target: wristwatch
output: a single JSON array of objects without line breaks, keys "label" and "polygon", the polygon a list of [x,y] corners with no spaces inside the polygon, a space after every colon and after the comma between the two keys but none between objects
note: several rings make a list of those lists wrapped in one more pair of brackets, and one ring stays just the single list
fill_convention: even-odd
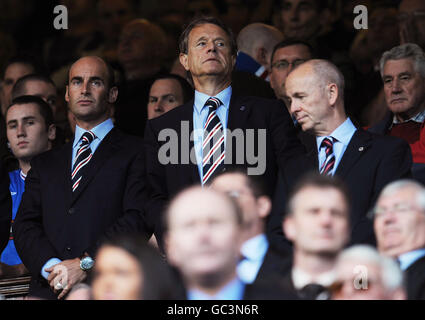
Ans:
[{"label": "wristwatch", "polygon": [[94,260],[89,256],[84,256],[80,261],[80,266],[81,270],[86,271],[88,271],[92,269],[94,265]]}]

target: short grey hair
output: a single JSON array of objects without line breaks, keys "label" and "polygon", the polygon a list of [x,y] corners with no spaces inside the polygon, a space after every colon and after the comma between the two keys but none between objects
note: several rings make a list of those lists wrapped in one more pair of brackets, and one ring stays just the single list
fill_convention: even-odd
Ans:
[{"label": "short grey hair", "polygon": [[380,69],[381,77],[383,78],[384,67],[387,61],[390,60],[411,59],[414,63],[414,67],[415,71],[419,73],[423,79],[425,76],[425,56],[424,52],[420,46],[416,44],[412,43],[407,43],[394,47],[388,51],[384,52],[380,60]]},{"label": "short grey hair", "polygon": [[424,186],[420,183],[416,181],[409,179],[400,179],[402,180],[397,180],[388,184],[384,188],[381,192],[377,200],[377,203],[381,197],[385,196],[389,196],[403,189],[408,188],[413,188],[416,192],[416,203],[420,208],[421,210],[425,211],[425,190]]},{"label": "short grey hair", "polygon": [[405,290],[405,284],[402,270],[394,260],[379,253],[376,248],[369,245],[355,245],[343,250],[338,256],[336,263],[337,265],[346,261],[356,261],[360,265],[363,263],[369,263],[379,267],[381,279],[386,289],[390,291],[394,291],[401,288]]}]

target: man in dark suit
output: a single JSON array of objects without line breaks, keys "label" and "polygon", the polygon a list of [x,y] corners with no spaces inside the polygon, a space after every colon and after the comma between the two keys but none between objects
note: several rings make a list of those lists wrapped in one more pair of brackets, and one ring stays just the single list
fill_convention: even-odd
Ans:
[{"label": "man in dark suit", "polygon": [[303,299],[313,300],[329,298],[327,290],[335,279],[335,263],[338,255],[349,241],[350,219],[348,193],[347,188],[340,179],[333,178],[316,173],[312,173],[302,178],[294,187],[288,201],[288,208],[282,225],[285,235],[293,244],[293,257],[289,271],[281,280],[290,287]]},{"label": "man in dark suit", "polygon": [[195,89],[194,100],[172,110],[161,117],[148,121],[145,134],[148,179],[151,189],[151,201],[147,208],[150,220],[160,241],[162,232],[161,214],[164,204],[174,195],[185,187],[194,184],[204,184],[215,174],[235,164],[241,165],[248,169],[248,174],[263,175],[271,195],[275,186],[278,167],[282,170],[287,184],[291,184],[300,172],[296,169],[302,160],[296,158],[304,157],[304,149],[297,138],[288,112],[280,101],[263,99],[256,97],[238,97],[232,94],[231,77],[237,52],[236,43],[230,30],[216,18],[201,18],[191,22],[182,34],[180,44],[180,61],[184,68],[191,73]]},{"label": "man in dark suit", "polygon": [[425,200],[425,188],[419,183],[412,180],[400,180],[387,185],[380,194],[374,209],[374,227],[376,235],[379,253],[397,259],[405,275],[407,294],[407,299],[425,299]]},{"label": "man in dark suit", "polygon": [[340,177],[348,186],[352,200],[351,213],[351,243],[375,243],[372,222],[366,217],[366,213],[372,208],[379,193],[387,183],[400,178],[410,176],[410,172],[412,160],[410,149],[407,143],[399,138],[373,134],[355,127],[351,121],[346,115],[344,108],[344,77],[334,64],[325,60],[310,60],[295,68],[289,75],[286,82],[287,94],[291,103],[290,110],[304,131],[315,134],[317,147],[308,154],[315,168],[322,174]]},{"label": "man in dark suit", "polygon": [[142,208],[144,201],[144,169],[143,145],[139,138],[128,136],[115,129],[110,118],[110,110],[118,95],[118,90],[114,85],[113,72],[102,59],[95,57],[83,57],[72,65],[69,72],[69,82],[66,89],[65,99],[77,121],[74,141],[60,148],[46,152],[33,159],[26,181],[26,187],[14,226],[15,245],[22,260],[33,276],[29,294],[48,299],[63,298],[75,284],[84,281],[94,262],[93,258],[100,239],[119,233],[143,233],[145,227]]},{"label": "man in dark suit", "polygon": [[0,161],[0,249],[2,252],[8,242],[10,233],[10,223],[12,215],[12,206],[11,197],[9,189],[9,183],[10,183],[8,174],[3,165],[3,161]]},{"label": "man in dark suit", "polygon": [[221,173],[212,179],[211,186],[215,190],[226,193],[235,199],[241,209],[243,217],[244,241],[241,248],[241,260],[238,264],[237,268],[238,276],[246,283],[254,283],[270,277],[285,274],[289,268],[289,261],[292,254],[292,248],[288,245],[287,251],[282,253],[272,246],[265,233],[266,222],[271,209],[271,198],[266,194],[262,179],[257,176],[250,176],[238,169],[232,169]]}]

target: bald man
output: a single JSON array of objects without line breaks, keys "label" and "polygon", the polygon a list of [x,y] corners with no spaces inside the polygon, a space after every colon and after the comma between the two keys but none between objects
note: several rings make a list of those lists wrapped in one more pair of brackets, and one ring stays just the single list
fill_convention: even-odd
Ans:
[{"label": "bald man", "polygon": [[352,198],[351,214],[352,238],[352,243],[375,243],[372,222],[366,217],[366,213],[372,208],[379,193],[386,184],[394,180],[411,175],[412,156],[408,144],[399,138],[376,135],[355,127],[345,112],[344,103],[344,78],[336,66],[329,61],[313,59],[301,64],[290,73],[286,81],[286,91],[290,104],[290,112],[300,125],[303,131],[309,132],[316,137],[316,146],[310,156],[310,160],[316,170],[325,175],[338,176],[347,184]]},{"label": "bald man", "polygon": [[263,23],[254,23],[248,25],[241,30],[237,38],[237,45],[239,50],[235,66],[236,70],[248,72],[253,74],[265,80],[269,81],[270,63],[274,46],[278,43],[283,40],[284,37],[281,31],[274,27]]},{"label": "bald man", "polygon": [[24,264],[31,273],[30,295],[46,299],[63,299],[75,284],[85,281],[94,263],[93,258],[100,239],[123,233],[144,233],[145,227],[142,209],[144,201],[144,162],[142,150],[142,141],[135,137],[128,136],[116,129],[110,117],[111,109],[119,93],[114,83],[113,71],[100,57],[83,57],[74,63],[70,69],[65,99],[76,120],[75,139],[62,147],[46,152],[33,159],[31,168],[26,179],[25,191],[14,225],[15,246]]}]

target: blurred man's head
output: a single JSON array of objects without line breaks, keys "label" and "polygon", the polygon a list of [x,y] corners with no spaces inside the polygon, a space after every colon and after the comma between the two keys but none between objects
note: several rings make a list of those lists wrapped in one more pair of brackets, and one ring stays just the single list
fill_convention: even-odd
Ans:
[{"label": "blurred man's head", "polygon": [[51,106],[54,117],[57,111],[57,99],[58,101],[57,89],[53,81],[49,78],[45,76],[38,74],[30,74],[19,79],[15,84],[12,91],[12,100],[20,96],[27,95],[37,96],[41,98]]},{"label": "blurred man's head", "polygon": [[421,112],[425,110],[425,56],[423,51],[417,44],[408,43],[393,48],[383,54],[380,63],[381,76],[383,80],[385,97],[388,107],[401,122],[409,119]]},{"label": "blurred man's head", "polygon": [[406,293],[403,284],[403,274],[396,262],[392,259],[382,255],[373,247],[366,245],[356,245],[341,252],[337,259],[335,270],[336,270],[336,280],[333,286],[333,299],[338,300],[395,300],[406,299]]},{"label": "blurred man's head", "polygon": [[286,82],[286,90],[287,98],[290,103],[290,111],[300,125],[303,131],[310,131],[317,136],[325,136],[329,135],[345,121],[346,117],[344,106],[344,92],[345,82],[342,74],[334,64],[326,60],[320,60],[314,59],[306,62],[295,68],[288,76]]},{"label": "blurred man's head", "polygon": [[148,113],[148,119],[153,119],[189,101],[194,95],[194,90],[190,85],[187,80],[177,75],[171,74],[167,74],[156,77],[150,89],[147,109]]},{"label": "blurred man's head", "polygon": [[196,187],[192,187],[178,194],[171,203],[166,214],[166,220],[167,232],[165,240],[166,246],[166,252],[170,263],[179,269],[189,289],[196,288],[201,290],[214,292],[233,279],[236,275],[236,267],[239,257],[240,248],[242,241],[242,215],[238,207],[231,198],[217,191]]},{"label": "blurred man's head", "polygon": [[166,37],[164,32],[159,26],[144,19],[136,19],[125,25],[121,33],[117,52],[118,56],[118,60],[125,70],[125,75],[128,80],[141,79],[147,78],[159,72],[163,65],[165,56],[166,44]]},{"label": "blurred man's head", "polygon": [[21,168],[23,163],[28,163],[35,156],[50,149],[52,145],[52,141],[55,139],[56,129],[53,123],[53,114],[51,108],[45,101],[38,97],[34,96],[22,96],[13,100],[6,113],[6,124],[7,136],[11,150],[14,155],[19,161]]},{"label": "blurred man's head", "polygon": [[287,213],[284,219],[283,228],[286,237],[293,242],[295,253],[299,253],[304,256],[336,256],[344,247],[348,243],[350,235],[350,219],[348,193],[344,184],[336,178],[316,174],[312,174],[301,179],[295,187],[289,199]]},{"label": "blurred man's head", "polygon": [[402,0],[399,5],[399,22],[400,36],[402,43],[413,42],[418,44],[423,48],[425,48],[425,40],[423,36],[425,33],[425,2],[421,0]]},{"label": "blurred man's head", "polygon": [[252,23],[243,28],[238,35],[237,40],[238,50],[248,55],[268,70],[270,69],[270,62],[273,48],[278,42],[283,40],[283,35],[276,27],[261,23]]},{"label": "blurred man's head", "polygon": [[327,4],[326,0],[280,0],[280,17],[282,28],[285,38],[296,38],[306,40],[308,40],[318,35],[321,31],[322,15],[323,10],[325,9]]},{"label": "blurred man's head", "polygon": [[288,102],[285,100],[286,94],[285,84],[287,76],[292,70],[294,68],[308,60],[313,59],[313,50],[311,46],[305,42],[296,40],[284,40],[276,45],[273,50],[271,57],[270,70],[271,70],[270,77],[270,84],[277,98],[285,101],[288,108],[289,108]]},{"label": "blurred man's head", "polygon": [[36,71],[36,67],[33,62],[25,58],[21,58],[17,57],[10,60],[4,72],[2,82],[1,91],[1,95],[2,113],[5,114],[7,107],[10,105],[12,98],[11,96],[13,87],[18,79],[26,75],[34,73]]},{"label": "blurred man's head", "polygon": [[376,203],[374,211],[374,227],[379,251],[383,254],[392,257],[397,257],[402,254],[425,247],[425,190],[423,186],[415,181],[407,180],[400,180],[387,185],[382,191]]},{"label": "blurred man's head", "polygon": [[243,223],[246,235],[245,238],[247,240],[265,232],[265,221],[269,214],[271,209],[271,200],[267,195],[263,183],[258,176],[249,176],[244,172],[237,170],[233,171],[227,171],[217,176],[212,180],[211,185],[213,189],[227,194],[235,199],[242,210],[243,216]]}]

